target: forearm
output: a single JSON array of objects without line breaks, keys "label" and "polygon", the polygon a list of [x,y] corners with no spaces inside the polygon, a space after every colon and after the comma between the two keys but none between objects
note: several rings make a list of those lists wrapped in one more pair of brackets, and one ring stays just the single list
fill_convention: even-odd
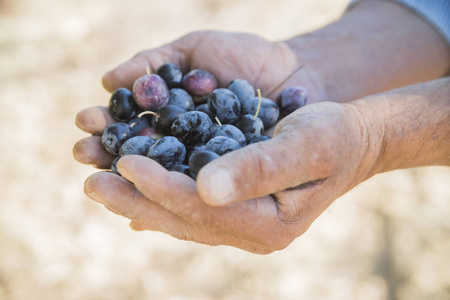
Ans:
[{"label": "forearm", "polygon": [[413,13],[398,4],[386,1],[365,1],[358,4],[339,20],[317,31],[304,35],[299,36],[287,41],[288,45],[295,50],[301,62],[305,64],[305,71],[310,71],[318,83],[324,85],[320,90],[325,91],[320,95],[312,95],[312,102],[327,100],[338,102],[348,101],[395,88],[442,77],[447,73],[450,67],[450,50],[442,36],[429,24]]},{"label": "forearm", "polygon": [[430,165],[445,165],[450,166],[450,76],[437,80],[413,85],[348,103],[359,111],[366,129],[364,134],[369,151],[365,158],[373,166],[369,172],[368,177],[378,173],[398,169]]}]

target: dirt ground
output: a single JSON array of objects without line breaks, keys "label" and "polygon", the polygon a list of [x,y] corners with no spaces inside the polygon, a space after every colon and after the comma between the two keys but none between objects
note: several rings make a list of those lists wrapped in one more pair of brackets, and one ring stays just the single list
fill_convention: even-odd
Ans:
[{"label": "dirt ground", "polygon": [[270,39],[281,40],[319,27],[339,17],[347,4],[347,0],[283,0],[196,0],[190,1],[108,0],[0,0],[0,295],[0,299],[16,300],[35,299],[58,300],[93,299],[245,300],[274,299],[374,299],[450,299],[450,168],[432,167],[398,171],[376,176],[339,199],[299,238],[286,249],[267,256],[254,255],[229,247],[212,247],[178,240],[157,232],[136,233],[129,229],[127,220],[111,213],[83,195],[83,181],[96,170],[79,164],[72,157],[72,145],[85,135],[74,126],[74,117],[79,110],[92,105],[105,105],[110,97],[100,84],[104,72],[142,50],[163,44],[194,30],[209,29],[251,32]]}]

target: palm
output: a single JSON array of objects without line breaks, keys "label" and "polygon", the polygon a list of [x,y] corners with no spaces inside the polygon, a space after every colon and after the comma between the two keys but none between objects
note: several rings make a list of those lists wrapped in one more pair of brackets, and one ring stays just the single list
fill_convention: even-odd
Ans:
[{"label": "palm", "polygon": [[[314,218],[314,214],[300,225],[295,222],[286,222],[297,218],[297,211],[292,212],[292,199],[298,199],[299,193],[307,195],[313,188],[277,194],[277,201],[268,196],[221,208],[212,208],[203,202],[199,196],[195,182],[186,176],[164,170],[151,160],[145,159],[140,170],[133,171],[134,186],[124,179],[109,173],[100,173],[94,176],[87,185],[86,191],[92,196],[92,192],[103,197],[108,208],[133,220],[142,229],[160,230],[182,239],[189,239],[208,244],[227,244],[260,253],[270,252],[275,248],[284,247],[303,231]],[[197,32],[186,36],[170,44],[154,49],[142,52],[129,61],[104,76],[104,86],[111,91],[120,87],[131,88],[135,80],[144,74],[146,65],[154,70],[164,63],[171,62],[179,65],[184,73],[193,69],[206,69],[217,78],[220,87],[224,87],[232,80],[238,78],[247,79],[265,95],[271,91],[297,70],[300,65],[296,55],[285,43],[280,42],[274,43],[253,35],[216,32]],[[102,168],[110,166],[112,158],[102,148],[99,136],[92,136],[81,141],[74,147],[74,153],[78,160]],[[76,124],[89,133],[100,134],[107,125],[113,121],[105,108],[93,108],[80,113]],[[127,216],[122,209],[129,210],[129,204],[140,210],[134,216]],[[138,180],[142,178],[153,179],[142,185]],[[305,75],[300,82],[311,82]],[[275,237],[270,241],[266,241],[266,236]],[[277,94],[277,90],[271,94],[272,100]],[[108,191],[104,191],[103,187],[114,187]],[[156,213],[155,218],[151,217],[150,212]],[[285,124],[282,128],[291,128]],[[286,235],[277,235],[282,231]],[[166,203],[159,203],[164,198]],[[247,220],[244,224],[240,220]]]},{"label": "palm", "polygon": [[[136,79],[145,74],[145,66],[149,65],[154,72],[162,64],[170,62],[179,65],[184,73],[194,69],[204,69],[212,73],[217,79],[220,87],[225,87],[232,79],[240,78],[248,80],[265,95],[271,91],[297,70],[300,64],[297,57],[288,45],[282,42],[270,42],[258,36],[247,34],[206,31],[191,33],[169,44],[154,49],[143,51],[127,62],[107,73],[102,80],[106,90],[112,91],[120,87],[131,88]],[[276,96],[276,92],[271,94],[272,99]]]},{"label": "palm", "polygon": [[241,78],[249,80],[256,88],[260,88],[263,93],[267,93],[288,77],[298,66],[297,60],[291,49],[284,43],[278,43],[270,42],[258,36],[247,34],[240,34],[220,32],[200,32],[184,38],[188,39],[199,39],[198,43],[192,50],[189,63],[190,69],[194,69],[199,68],[208,70],[217,77],[220,86],[226,86],[232,79]]},{"label": "palm", "polygon": [[[277,128],[276,138],[258,145],[252,145],[226,155],[206,166],[199,175],[197,183],[184,174],[168,171],[154,161],[141,156],[125,156],[120,160],[121,172],[125,179],[108,172],[97,173],[86,181],[86,191],[89,196],[102,203],[113,212],[131,219],[134,228],[138,230],[153,230],[165,232],[177,238],[215,245],[221,244],[233,246],[257,253],[267,253],[284,248],[305,231],[318,216],[338,197],[357,184],[367,168],[359,168],[361,161],[361,134],[356,115],[353,109],[332,103],[322,103],[305,107],[283,120]],[[243,200],[226,206],[212,207],[204,202],[202,183],[207,183],[208,173],[204,173],[206,169],[224,168],[231,165],[237,173],[242,173],[247,186],[260,188],[256,190],[248,190]],[[255,175],[255,170],[261,170],[259,174]],[[348,152],[348,147],[356,150]],[[253,168],[245,168],[246,164]],[[251,181],[256,179],[259,184]]]}]

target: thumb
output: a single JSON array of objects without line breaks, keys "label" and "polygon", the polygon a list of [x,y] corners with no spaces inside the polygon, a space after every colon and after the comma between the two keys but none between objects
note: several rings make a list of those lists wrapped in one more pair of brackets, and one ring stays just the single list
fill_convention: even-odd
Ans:
[{"label": "thumb", "polygon": [[280,134],[268,141],[253,144],[225,155],[206,165],[199,173],[197,179],[197,188],[200,196],[206,203],[215,206],[256,198],[271,194],[287,189],[292,188],[304,183],[325,178],[329,173],[330,167],[323,158],[327,156],[326,151],[329,147],[312,134],[289,133]]},{"label": "thumb", "polygon": [[173,63],[180,67],[183,73],[188,69],[189,63],[188,58],[195,45],[200,37],[199,34],[189,34],[171,43],[161,46],[157,48],[143,51],[135,55],[134,57],[108,72],[103,76],[102,83],[104,87],[107,91],[111,92],[118,88],[124,87],[131,90],[135,80],[146,74],[146,67],[150,67],[150,72],[154,73],[158,67],[165,63]]}]

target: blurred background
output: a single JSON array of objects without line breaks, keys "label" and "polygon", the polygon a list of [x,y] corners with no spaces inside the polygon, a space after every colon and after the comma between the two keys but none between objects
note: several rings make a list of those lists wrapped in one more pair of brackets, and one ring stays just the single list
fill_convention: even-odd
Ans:
[{"label": "blurred background", "polygon": [[16,300],[31,299],[145,299],[194,300],[277,299],[450,299],[450,168],[432,167],[398,171],[376,176],[339,199],[299,238],[285,250],[265,256],[251,254],[229,247],[212,247],[178,240],[157,232],[134,233],[128,226],[128,220],[113,214],[83,195],[83,181],[96,170],[91,167],[78,164],[72,157],[72,145],[86,135],[75,127],[74,118],[78,111],[91,105],[106,105],[110,95],[100,86],[103,73],[142,50],[158,46],[194,30],[215,29],[255,33],[269,39],[280,40],[315,29],[338,18],[348,4],[348,0],[227,0],[193,0],[189,1],[121,0],[0,0],[0,299]]}]

